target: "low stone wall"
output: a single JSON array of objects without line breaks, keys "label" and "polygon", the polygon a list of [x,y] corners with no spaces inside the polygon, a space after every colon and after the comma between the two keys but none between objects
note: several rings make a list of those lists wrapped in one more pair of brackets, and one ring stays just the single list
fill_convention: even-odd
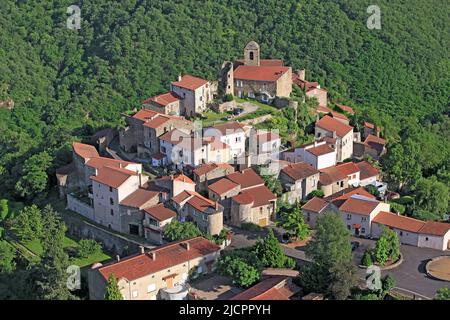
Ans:
[{"label": "low stone wall", "polygon": [[89,219],[93,220],[94,218],[94,208],[85,203],[77,199],[77,198],[70,194],[68,194],[67,197],[67,208]]},{"label": "low stone wall", "polygon": [[126,256],[132,254],[140,252],[140,246],[143,246],[147,248],[153,248],[154,246],[148,243],[143,239],[140,241],[131,239],[131,237],[127,237],[119,234],[113,231],[99,226],[92,222],[87,221],[81,217],[77,217],[75,213],[73,214],[63,214],[62,216],[68,228],[68,233],[77,238],[83,238],[94,239],[102,243],[105,249],[112,253],[122,256]]},{"label": "low stone wall", "polygon": [[271,119],[272,117],[272,115],[271,114],[267,114],[265,115],[251,119],[249,119],[241,121],[241,123],[248,125],[253,125],[261,123]]}]

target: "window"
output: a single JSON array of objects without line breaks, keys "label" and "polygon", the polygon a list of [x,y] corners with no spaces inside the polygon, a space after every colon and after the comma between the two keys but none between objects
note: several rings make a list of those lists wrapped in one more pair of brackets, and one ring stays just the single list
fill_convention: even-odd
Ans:
[{"label": "window", "polygon": [[112,208],[110,211],[111,216],[114,216],[114,211]]},{"label": "window", "polygon": [[365,228],[361,228],[361,233],[365,233]]},{"label": "window", "polygon": [[427,237],[424,239],[427,241],[430,239]]},{"label": "window", "polygon": [[114,201],[113,198],[110,198],[110,205],[114,205]]},{"label": "window", "polygon": [[251,51],[249,55],[250,60],[254,60],[254,52]]},{"label": "window", "polygon": [[403,236],[403,232],[401,230],[399,234],[401,235],[399,236]]},{"label": "window", "polygon": [[147,288],[147,292],[149,293],[155,291],[156,289],[156,285],[154,284],[149,284]]},{"label": "window", "polygon": [[162,146],[161,147],[161,151],[162,153],[166,153],[166,148]]},{"label": "window", "polygon": [[347,225],[347,229],[350,230],[351,230],[351,226],[349,225]]},{"label": "window", "polygon": [[113,190],[113,189],[110,185],[109,190],[111,193]]},{"label": "window", "polygon": [[136,290],[135,289],[132,293],[132,297],[135,298],[139,297],[138,296],[138,291]]},{"label": "window", "polygon": [[368,219],[366,217],[362,217],[361,220],[363,222],[364,222]]},{"label": "window", "polygon": [[351,216],[352,218],[351,214],[347,214],[347,220],[351,220]]},{"label": "window", "polygon": [[202,266],[198,266],[197,271],[198,274],[200,274],[204,271],[203,270]]}]

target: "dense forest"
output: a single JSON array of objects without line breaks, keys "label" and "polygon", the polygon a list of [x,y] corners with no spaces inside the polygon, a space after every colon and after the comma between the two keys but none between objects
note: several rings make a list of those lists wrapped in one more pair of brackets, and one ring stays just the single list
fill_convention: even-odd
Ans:
[{"label": "dense forest", "polygon": [[[363,121],[370,121],[382,127],[382,134],[388,141],[389,152],[381,162],[385,176],[393,190],[401,191],[403,202],[395,204],[407,213],[423,219],[442,220],[449,207],[450,163],[450,112],[449,108],[450,76],[450,20],[448,0],[377,0],[381,9],[381,30],[371,30],[366,27],[370,0],[253,0],[130,0],[116,1],[104,0],[76,1],[81,9],[81,30],[67,29],[68,8],[73,0],[22,1],[2,0],[0,6],[0,197],[0,233],[11,222],[20,232],[16,235],[27,240],[27,234],[37,235],[35,228],[50,230],[38,239],[42,245],[44,254],[39,265],[31,265],[15,272],[14,251],[4,242],[0,242],[0,297],[13,298],[33,297],[38,299],[75,298],[64,288],[64,269],[68,259],[63,247],[65,227],[52,207],[46,205],[49,191],[55,183],[54,170],[71,161],[70,143],[74,140],[85,140],[99,128],[120,126],[122,112],[138,107],[145,98],[167,90],[168,84],[181,73],[189,73],[215,81],[223,61],[241,57],[245,43],[255,39],[261,46],[263,58],[282,58],[288,66],[307,69],[307,79],[320,82],[328,90],[331,103],[346,103],[358,111],[351,123],[359,127]],[[292,131],[297,133],[298,141],[304,141],[314,116],[308,118],[303,111],[296,121],[291,121],[293,110],[285,109],[266,126],[278,128],[287,135]],[[12,217],[8,202],[21,207],[19,219]],[[37,286],[28,288],[27,284],[36,282]]]}]

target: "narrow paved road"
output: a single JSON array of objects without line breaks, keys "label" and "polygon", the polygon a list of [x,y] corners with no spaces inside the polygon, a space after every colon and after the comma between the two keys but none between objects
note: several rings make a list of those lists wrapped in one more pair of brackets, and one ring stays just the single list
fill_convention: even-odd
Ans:
[{"label": "narrow paved road", "polygon": [[[437,250],[425,248],[419,248],[407,245],[401,245],[401,251],[404,259],[402,264],[396,268],[391,270],[382,272],[382,277],[386,274],[392,274],[396,280],[396,285],[399,289],[399,291],[425,299],[432,299],[439,288],[445,287],[450,287],[450,283],[432,279],[427,276],[425,272],[425,265],[428,260],[437,256],[444,255],[450,255],[449,251],[444,252]],[[253,246],[259,237],[264,237],[267,231],[257,232],[253,232],[232,228],[234,235],[231,244],[227,250],[246,247]],[[354,260],[355,264],[359,264],[363,253],[368,248],[372,248],[376,245],[374,240],[357,238],[352,238],[352,241],[359,241],[360,247],[354,251]],[[310,261],[305,255],[303,248],[299,247],[295,248],[291,248],[283,245],[284,252],[289,256],[294,258],[302,264]],[[366,276],[366,270],[358,268],[358,273],[363,280]]]}]

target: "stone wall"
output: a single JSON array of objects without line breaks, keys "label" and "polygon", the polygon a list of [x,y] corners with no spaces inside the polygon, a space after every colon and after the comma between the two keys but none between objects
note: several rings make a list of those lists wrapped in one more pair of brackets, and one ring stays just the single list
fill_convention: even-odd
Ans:
[{"label": "stone wall", "polygon": [[93,220],[94,218],[94,208],[91,206],[79,200],[72,195],[68,194],[67,197],[67,208],[89,219]]}]

